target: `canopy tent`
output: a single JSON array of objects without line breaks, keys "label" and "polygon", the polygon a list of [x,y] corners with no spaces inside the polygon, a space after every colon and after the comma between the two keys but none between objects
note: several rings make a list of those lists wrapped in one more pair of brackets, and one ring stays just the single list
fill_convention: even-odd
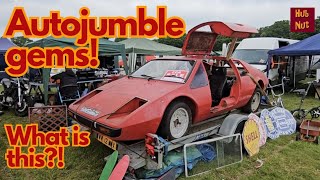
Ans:
[{"label": "canopy tent", "polygon": [[5,54],[8,49],[12,47],[15,47],[16,46],[13,42],[6,38],[0,38],[0,79],[7,78],[9,77],[4,71],[7,66],[5,62]]},{"label": "canopy tent", "polygon": [[[45,38],[28,44],[25,46],[30,47],[62,47],[60,48],[69,47],[76,48],[78,47],[74,45],[75,39],[76,38],[54,38],[50,36],[50,37]],[[125,46],[122,44],[115,42],[107,40],[107,39],[102,38],[100,39],[99,40],[99,56],[112,55],[120,55],[124,54],[125,50]]]},{"label": "canopy tent", "polygon": [[181,49],[173,46],[171,46],[164,44],[159,43],[152,40],[147,39],[143,38],[131,38],[118,42],[125,45],[125,49],[127,54],[132,53],[148,55],[181,55]]},{"label": "canopy tent", "polygon": [[[28,43],[26,46],[30,48],[33,47],[60,47],[62,48],[67,47],[71,47],[75,49],[78,47],[74,45],[75,39],[76,38],[54,38],[51,36],[31,43]],[[100,39],[99,40],[99,56],[116,55],[121,55],[122,59],[126,60],[125,51],[125,46],[122,44],[115,42],[113,42],[103,38],[102,38]],[[43,73],[42,71],[43,76],[44,94],[45,104],[47,103],[48,97],[48,89],[50,74],[50,69],[43,69]],[[128,68],[127,63],[128,62],[124,61],[124,67],[127,74],[128,72]],[[118,60],[119,59],[115,58],[116,62],[115,61],[115,66],[118,67]]]},{"label": "canopy tent", "polygon": [[130,72],[133,72],[135,69],[137,55],[181,55],[181,49],[176,47],[163,44],[156,42],[152,40],[141,38],[131,38],[118,42],[125,45],[125,50],[127,54],[129,54],[128,60],[129,62]]},{"label": "canopy tent", "polygon": [[8,49],[12,47],[17,46],[15,44],[8,39],[6,38],[0,38],[0,54],[5,54],[7,50]]},{"label": "canopy tent", "polygon": [[[320,33],[300,41],[296,43],[279,48],[280,49],[271,50],[267,53],[269,54],[268,61],[268,69],[270,69],[272,56],[278,56],[282,55],[287,56],[291,56],[293,57],[293,61],[295,61],[295,57],[293,56],[309,56],[309,69],[310,71],[312,56],[316,55],[320,55]],[[295,78],[295,74],[294,73],[293,78]],[[294,82],[295,84],[295,79]]]},{"label": "canopy tent", "polygon": [[273,55],[279,55],[296,56],[315,55],[320,55],[320,33],[315,35],[298,42],[278,49],[272,50],[271,50],[267,53],[272,56]]}]

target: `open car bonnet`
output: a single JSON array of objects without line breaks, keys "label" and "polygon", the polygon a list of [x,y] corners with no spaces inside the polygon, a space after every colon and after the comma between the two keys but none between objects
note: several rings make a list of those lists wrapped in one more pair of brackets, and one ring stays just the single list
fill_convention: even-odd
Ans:
[{"label": "open car bonnet", "polygon": [[[227,37],[236,38],[246,38],[250,36],[250,35],[254,33],[258,33],[257,29],[256,28],[241,24],[231,23],[227,23],[215,21],[211,21],[213,22],[208,22],[198,25],[190,30],[188,33],[182,49],[182,55],[210,55],[214,47],[216,40],[219,35]],[[212,32],[196,31],[202,28],[203,28],[208,26],[211,31]]]}]

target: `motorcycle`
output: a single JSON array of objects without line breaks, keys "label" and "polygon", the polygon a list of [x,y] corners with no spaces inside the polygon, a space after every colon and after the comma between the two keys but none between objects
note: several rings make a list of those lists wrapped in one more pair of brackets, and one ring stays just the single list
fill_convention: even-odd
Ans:
[{"label": "motorcycle", "polygon": [[3,91],[0,94],[0,110],[2,110],[9,107],[10,108],[14,108],[15,112],[16,115],[22,117],[26,116],[28,113],[28,107],[32,107],[34,103],[33,102],[32,98],[29,94],[30,89],[29,84],[29,80],[25,78],[11,78],[9,79],[5,78],[3,79],[2,79],[0,83],[1,83],[3,87]]}]

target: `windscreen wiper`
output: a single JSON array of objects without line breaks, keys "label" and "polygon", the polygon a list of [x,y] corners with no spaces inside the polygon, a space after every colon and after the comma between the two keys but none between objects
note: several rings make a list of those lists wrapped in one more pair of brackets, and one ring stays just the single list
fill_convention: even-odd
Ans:
[{"label": "windscreen wiper", "polygon": [[179,76],[171,75],[166,75],[163,77],[172,77],[181,79],[185,80],[185,78]]},{"label": "windscreen wiper", "polygon": [[148,80],[156,78],[155,77],[144,74],[140,75],[142,77],[146,77],[147,79]]}]

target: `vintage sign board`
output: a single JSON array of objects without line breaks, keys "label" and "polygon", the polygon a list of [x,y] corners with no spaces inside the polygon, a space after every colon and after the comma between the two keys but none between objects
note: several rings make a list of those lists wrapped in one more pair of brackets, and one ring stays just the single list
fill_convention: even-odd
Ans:
[{"label": "vintage sign board", "polygon": [[266,128],[263,121],[256,115],[252,113],[250,114],[249,114],[248,118],[254,120],[257,124],[259,129],[260,137],[259,145],[260,147],[264,145],[266,143],[267,137],[267,133]]},{"label": "vintage sign board", "polygon": [[309,8],[305,7],[293,7],[295,8],[291,8],[290,17],[290,31],[293,32],[299,32],[310,33],[315,32],[315,8],[313,7]]},{"label": "vintage sign board", "polygon": [[260,134],[258,124],[252,119],[248,119],[245,124],[244,127],[242,136],[243,138],[243,143],[245,148],[250,156],[256,155],[259,151],[260,145],[259,147],[260,138]]},{"label": "vintage sign board", "polygon": [[292,134],[296,132],[296,121],[291,113],[287,110],[286,109],[277,107],[270,112],[270,116],[272,120],[276,122],[278,126],[277,125],[277,130],[279,133],[279,135],[288,135]]},{"label": "vintage sign board", "polygon": [[261,113],[260,118],[264,123],[267,134],[267,138],[268,137],[271,139],[275,139],[279,137],[278,125],[276,121],[273,120],[270,116],[270,112],[266,109],[262,110]]}]

